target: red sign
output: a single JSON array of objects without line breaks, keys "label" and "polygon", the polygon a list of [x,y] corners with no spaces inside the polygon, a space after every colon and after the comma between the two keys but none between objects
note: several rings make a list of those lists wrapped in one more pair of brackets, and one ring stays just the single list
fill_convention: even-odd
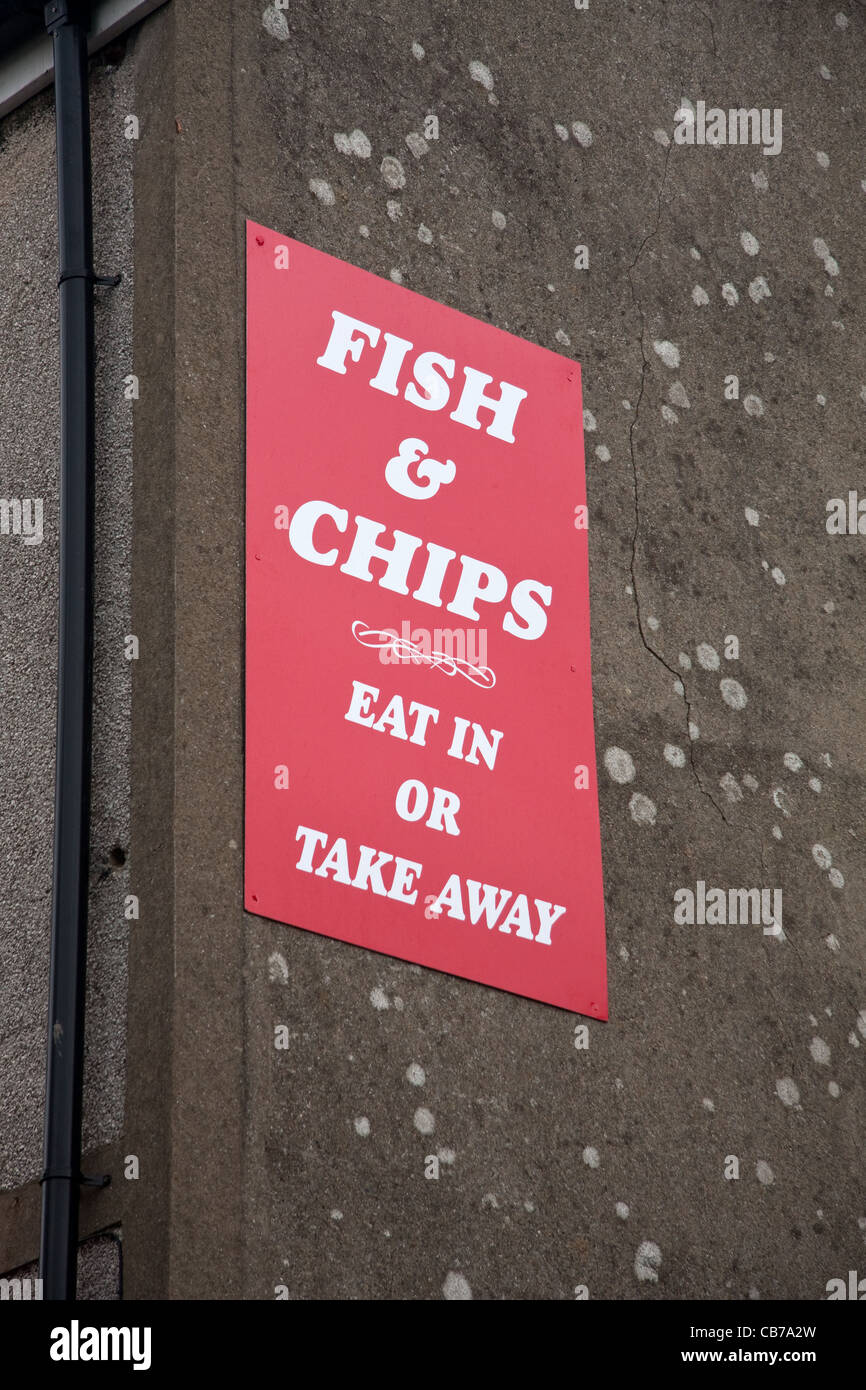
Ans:
[{"label": "red sign", "polygon": [[587,536],[579,365],[251,222],[247,224],[247,431],[246,908],[253,913],[597,1017],[606,1018],[604,914],[591,695]]}]

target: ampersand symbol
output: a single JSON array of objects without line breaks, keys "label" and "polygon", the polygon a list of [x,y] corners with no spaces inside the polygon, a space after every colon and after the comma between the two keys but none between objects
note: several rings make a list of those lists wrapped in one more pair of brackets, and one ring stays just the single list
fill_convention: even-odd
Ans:
[{"label": "ampersand symbol", "polygon": [[[410,499],[426,499],[435,495],[441,485],[451,483],[456,475],[456,465],[450,460],[443,462],[427,457],[427,444],[422,440],[413,437],[402,440],[398,447],[398,453],[388,461],[385,470],[386,481],[396,492]],[[415,479],[426,480],[426,486],[421,486]],[[418,468],[411,469],[416,463]]]}]

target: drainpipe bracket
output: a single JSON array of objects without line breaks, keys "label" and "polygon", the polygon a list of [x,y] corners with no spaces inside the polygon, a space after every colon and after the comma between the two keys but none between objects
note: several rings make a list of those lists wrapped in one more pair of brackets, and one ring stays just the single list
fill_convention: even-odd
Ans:
[{"label": "drainpipe bracket", "polygon": [[39,1180],[40,1186],[50,1180],[58,1180],[77,1181],[80,1186],[102,1188],[110,1185],[111,1179],[110,1175],[105,1174],[97,1176],[85,1176],[80,1171],[75,1175],[70,1169],[46,1169],[42,1174]]},{"label": "drainpipe bracket", "polygon": [[110,1175],[106,1174],[95,1176],[86,1176],[79,1173],[79,1182],[81,1186],[95,1188],[104,1188],[110,1185],[111,1179]]},{"label": "drainpipe bracket", "polygon": [[106,287],[115,287],[122,281],[122,274],[111,276],[98,276],[91,270],[81,269],[62,271],[57,282],[58,289],[64,281],[78,278],[87,280],[94,285]]}]

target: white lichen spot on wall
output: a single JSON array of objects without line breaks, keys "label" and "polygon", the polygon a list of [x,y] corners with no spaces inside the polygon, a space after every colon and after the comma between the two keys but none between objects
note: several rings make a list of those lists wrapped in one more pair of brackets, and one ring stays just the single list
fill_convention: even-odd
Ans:
[{"label": "white lichen spot on wall", "polygon": [[723,701],[732,709],[741,710],[746,706],[748,697],[742,685],[733,678],[727,677],[720,681],[719,686]]},{"label": "white lichen spot on wall", "polygon": [[494,83],[492,75],[488,67],[478,59],[471,61],[469,65],[469,71],[471,79],[478,83],[488,91],[492,91]]},{"label": "white lichen spot on wall", "polygon": [[467,1280],[461,1273],[449,1270],[442,1287],[443,1298],[450,1301],[467,1301],[473,1298],[472,1292]]},{"label": "white lichen spot on wall", "polygon": [[788,1077],[777,1080],[775,1088],[778,1097],[785,1106],[792,1107],[798,1105],[800,1101],[800,1095],[798,1087],[792,1078]]},{"label": "white lichen spot on wall", "polygon": [[835,277],[839,274],[839,266],[837,261],[831,254],[828,246],[826,242],[823,238],[815,238],[812,245],[814,253],[823,263],[825,271],[828,275]]},{"label": "white lichen spot on wall", "polygon": [[281,41],[288,40],[290,33],[287,21],[284,13],[273,5],[269,5],[262,14],[262,24],[266,32],[272,37]]},{"label": "white lichen spot on wall", "polygon": [[637,1278],[640,1282],[658,1283],[658,1271],[662,1261],[660,1247],[653,1241],[643,1241],[639,1246],[635,1256],[634,1271]]},{"label": "white lichen spot on wall", "polygon": [[758,303],[762,300],[772,297],[770,288],[765,277],[759,276],[749,283],[748,292],[750,297],[754,303]]},{"label": "white lichen spot on wall", "polygon": [[371,144],[365,133],[359,129],[355,129],[348,135],[341,133],[334,133],[334,144],[340,153],[364,159],[370,158],[371,152]]},{"label": "white lichen spot on wall", "polygon": [[831,1058],[831,1050],[828,1044],[822,1038],[815,1036],[810,1043],[810,1054],[814,1062],[819,1065],[829,1065]]},{"label": "white lichen spot on wall", "polygon": [[284,956],[280,953],[275,951],[269,955],[268,962],[268,975],[270,981],[284,984],[288,983],[289,973],[287,963]]},{"label": "white lichen spot on wall", "polygon": [[609,775],[614,782],[625,784],[634,779],[636,771],[634,762],[630,754],[625,750],[616,746],[612,746],[605,750],[604,759],[604,765]]},{"label": "white lichen spot on wall", "polygon": [[387,187],[396,190],[405,187],[406,177],[402,164],[397,158],[391,155],[386,155],[380,163],[380,173]]},{"label": "white lichen spot on wall", "polygon": [[405,136],[405,142],[413,156],[417,159],[422,157],[429,151],[429,145],[423,136],[416,132],[411,132]]},{"label": "white lichen spot on wall", "polygon": [[668,340],[655,340],[653,343],[654,350],[667,368],[674,370],[680,366],[680,352],[678,347],[672,342]]},{"label": "white lichen spot on wall", "polygon": [[[786,818],[790,818],[792,802],[782,787],[774,787],[771,792],[771,797],[774,805],[780,810]],[[780,834],[777,838],[781,838]]]},{"label": "white lichen spot on wall", "polygon": [[331,186],[326,180],[319,178],[311,178],[309,182],[309,189],[324,206],[332,206],[335,202],[335,195]]},{"label": "white lichen spot on wall", "polygon": [[641,793],[635,792],[631,798],[629,804],[629,810],[633,820],[638,824],[652,826],[656,823],[657,808],[654,802],[648,797]]}]

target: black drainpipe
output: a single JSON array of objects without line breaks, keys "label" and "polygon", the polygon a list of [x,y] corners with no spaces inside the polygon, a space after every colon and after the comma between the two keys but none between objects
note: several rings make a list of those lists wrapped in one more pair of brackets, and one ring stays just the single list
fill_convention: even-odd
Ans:
[{"label": "black drainpipe", "polygon": [[86,21],[75,0],[54,0],[45,6],[45,24],[53,39],[58,199],[60,356],[60,576],[54,850],[40,1273],[45,1300],[72,1300],[76,1294],[88,894],[92,677],[94,432],[92,215]]}]

